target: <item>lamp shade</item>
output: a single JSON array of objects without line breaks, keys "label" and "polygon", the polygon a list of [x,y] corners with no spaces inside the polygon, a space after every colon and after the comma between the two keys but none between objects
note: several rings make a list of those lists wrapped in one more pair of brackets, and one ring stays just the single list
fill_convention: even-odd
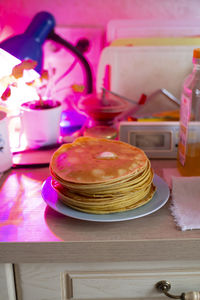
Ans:
[{"label": "lamp shade", "polygon": [[35,69],[39,74],[42,68],[43,58],[42,45],[50,32],[55,26],[55,22],[54,18],[50,13],[46,12],[41,12],[35,15],[35,16],[26,30],[23,34],[20,34],[13,37],[9,38],[4,41],[0,43],[0,47],[22,61],[22,60],[29,59],[37,61],[37,65]]}]

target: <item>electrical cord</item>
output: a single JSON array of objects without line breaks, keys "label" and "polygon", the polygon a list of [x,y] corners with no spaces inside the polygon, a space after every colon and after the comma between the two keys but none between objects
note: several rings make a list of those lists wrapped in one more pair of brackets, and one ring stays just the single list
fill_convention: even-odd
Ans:
[{"label": "electrical cord", "polygon": [[89,94],[93,92],[93,81],[92,72],[90,66],[88,62],[79,49],[79,47],[76,48],[76,47],[69,42],[65,40],[57,34],[52,30],[49,34],[47,38],[50,40],[51,40],[62,45],[66,48],[71,51],[71,53],[75,55],[79,60],[83,67],[85,72],[84,73],[86,89],[86,94]]},{"label": "electrical cord", "polygon": [[[82,54],[82,55],[86,52],[88,51],[89,47],[89,40],[85,38],[82,38],[78,40],[76,46],[75,46]],[[55,84],[57,84],[69,74],[70,74],[70,73],[75,67],[79,62],[79,60],[76,56],[74,59],[74,60],[68,69],[55,81]]]}]

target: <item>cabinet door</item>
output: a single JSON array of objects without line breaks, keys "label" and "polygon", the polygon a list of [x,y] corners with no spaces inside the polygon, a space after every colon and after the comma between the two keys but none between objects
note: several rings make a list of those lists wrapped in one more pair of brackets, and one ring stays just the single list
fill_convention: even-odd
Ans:
[{"label": "cabinet door", "polygon": [[0,300],[16,300],[15,288],[14,277],[13,268],[12,264],[0,264]]}]

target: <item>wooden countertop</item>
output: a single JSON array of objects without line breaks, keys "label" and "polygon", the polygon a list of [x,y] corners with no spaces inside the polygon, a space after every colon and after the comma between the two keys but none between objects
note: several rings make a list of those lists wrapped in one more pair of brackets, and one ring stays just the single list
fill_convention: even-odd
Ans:
[{"label": "wooden countertop", "polygon": [[[39,168],[13,169],[5,173],[1,179],[0,186],[0,262],[89,262],[157,260],[167,260],[172,256],[173,259],[187,260],[194,259],[200,259],[200,230],[195,230],[182,232],[176,225],[169,209],[170,201],[158,211],[144,217],[128,221],[108,223],[103,223],[84,221],[70,218],[52,210],[43,200],[41,196],[41,186],[45,179],[50,175],[49,168]],[[176,170],[176,161],[170,160],[152,160],[152,166],[157,175],[163,177],[163,170],[167,168]]]}]

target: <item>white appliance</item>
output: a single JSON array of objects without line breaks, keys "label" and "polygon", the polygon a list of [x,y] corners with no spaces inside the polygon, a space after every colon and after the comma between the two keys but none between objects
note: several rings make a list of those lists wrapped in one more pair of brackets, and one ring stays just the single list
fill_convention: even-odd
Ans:
[{"label": "white appliance", "polygon": [[[105,82],[105,75],[109,83],[109,88],[114,92],[122,95],[128,98],[138,101],[142,94],[150,95],[159,89],[164,88],[180,100],[182,84],[184,79],[192,70],[192,57],[194,48],[200,47],[200,39],[196,33],[200,33],[200,29],[199,25],[185,20],[182,24],[168,22],[158,24],[158,23],[128,20],[113,20],[109,22],[107,29],[107,36],[108,46],[104,48],[101,54],[98,66],[96,91],[100,91]],[[105,74],[109,66],[109,74]]]}]

